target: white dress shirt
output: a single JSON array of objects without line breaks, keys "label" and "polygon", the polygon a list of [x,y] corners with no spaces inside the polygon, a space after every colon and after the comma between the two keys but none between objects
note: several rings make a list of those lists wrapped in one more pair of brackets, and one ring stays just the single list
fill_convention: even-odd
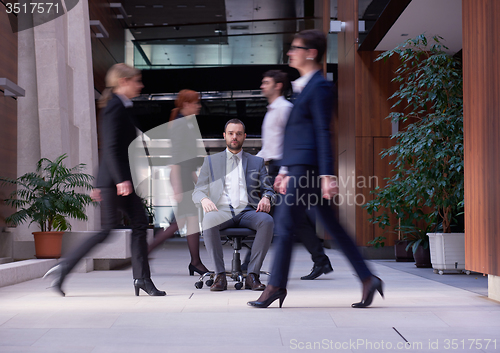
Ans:
[{"label": "white dress shirt", "polygon": [[262,158],[266,161],[273,160],[281,160],[283,153],[284,132],[291,111],[293,107],[292,103],[286,100],[283,96],[280,96],[267,106],[267,112],[264,118],[262,129],[262,148],[257,156]]},{"label": "white dress shirt", "polygon": [[320,70],[314,70],[302,76],[294,81],[292,81],[293,92],[296,93],[300,94],[309,82],[313,75]]},{"label": "white dress shirt", "polygon": [[246,183],[245,174],[243,170],[242,161],[243,150],[236,154],[239,160],[237,169],[231,170],[231,163],[232,163],[230,159],[234,154],[227,149],[226,150],[226,156],[227,154],[226,163],[225,192],[218,203],[220,205],[229,205],[230,203],[231,186],[232,178],[239,176],[239,185],[240,193],[239,191],[240,199],[238,209],[245,208],[248,203],[248,199],[246,187]]}]

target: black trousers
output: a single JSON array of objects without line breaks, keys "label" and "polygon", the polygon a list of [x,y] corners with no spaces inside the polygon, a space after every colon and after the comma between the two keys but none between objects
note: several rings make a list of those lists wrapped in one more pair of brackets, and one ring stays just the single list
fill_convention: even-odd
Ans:
[{"label": "black trousers", "polygon": [[65,270],[69,273],[80,260],[93,248],[98,244],[104,241],[109,235],[111,230],[115,228],[119,224],[118,213],[118,209],[126,214],[130,220],[132,229],[131,248],[133,279],[151,278],[148,259],[147,244],[147,233],[148,223],[145,211],[140,198],[134,193],[127,196],[118,196],[115,188],[102,188],[101,193],[102,198],[101,205],[101,218],[102,230],[98,233],[84,241],[81,245],[71,251],[63,261],[65,266]]},{"label": "black trousers", "polygon": [[[321,240],[318,237],[316,233],[316,217],[314,212],[306,209],[304,214],[299,215],[300,219],[297,223],[297,227],[294,233],[295,237],[300,241],[311,255],[311,258],[315,266],[323,266],[330,263],[329,259],[325,253]],[[268,173],[271,178],[272,184],[274,184],[274,180],[278,174],[280,168],[277,161],[271,160],[268,165]],[[282,195],[277,195],[277,202],[278,206],[273,208],[273,213],[275,213],[277,207],[280,207]]]},{"label": "black trousers", "polygon": [[[372,274],[354,242],[337,220],[329,203],[324,201],[319,183],[318,172],[316,168],[301,165],[289,167],[288,174],[291,178],[287,188],[287,192],[284,197],[285,201],[278,208],[276,218],[277,230],[274,249],[274,259],[269,284],[281,288],[286,288],[290,266],[293,243],[293,235],[300,219],[300,215],[304,213],[307,208],[311,209],[317,216],[325,228],[336,240],[341,250],[345,254],[362,282]],[[306,186],[302,186],[296,181],[305,176],[308,181]]]}]

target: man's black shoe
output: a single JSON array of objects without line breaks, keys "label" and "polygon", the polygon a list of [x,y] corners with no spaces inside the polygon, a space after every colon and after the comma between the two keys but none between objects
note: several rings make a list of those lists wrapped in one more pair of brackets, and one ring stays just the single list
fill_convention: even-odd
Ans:
[{"label": "man's black shoe", "polygon": [[331,263],[327,263],[329,264],[319,266],[315,265],[312,269],[311,273],[305,276],[301,277],[301,280],[313,280],[320,276],[320,275],[329,273],[333,271],[333,266],[332,268]]}]

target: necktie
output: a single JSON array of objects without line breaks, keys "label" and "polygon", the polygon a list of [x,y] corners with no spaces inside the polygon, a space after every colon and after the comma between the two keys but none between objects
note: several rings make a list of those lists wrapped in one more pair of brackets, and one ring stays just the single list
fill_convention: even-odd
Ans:
[{"label": "necktie", "polygon": [[239,181],[239,177],[238,166],[239,158],[235,155],[234,154],[231,158],[231,164],[230,162],[231,168],[231,189],[230,194],[231,204],[234,208],[238,207],[240,202]]}]

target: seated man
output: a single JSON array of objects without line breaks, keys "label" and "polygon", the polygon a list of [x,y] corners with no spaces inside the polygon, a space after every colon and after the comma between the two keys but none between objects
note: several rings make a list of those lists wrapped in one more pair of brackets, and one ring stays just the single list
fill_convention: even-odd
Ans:
[{"label": "seated man", "polygon": [[220,229],[239,226],[254,229],[256,233],[252,249],[245,282],[245,289],[264,290],[265,286],[260,282],[259,275],[262,264],[272,241],[274,223],[272,218],[269,214],[275,195],[269,180],[263,159],[242,151],[242,146],[246,137],[244,123],[237,119],[231,119],[226,123],[224,135],[227,147],[224,151],[205,158],[192,198],[195,204],[202,206],[205,214],[202,224],[205,244],[215,266],[216,277],[210,291],[222,291],[227,289],[223,252],[220,236]]}]

